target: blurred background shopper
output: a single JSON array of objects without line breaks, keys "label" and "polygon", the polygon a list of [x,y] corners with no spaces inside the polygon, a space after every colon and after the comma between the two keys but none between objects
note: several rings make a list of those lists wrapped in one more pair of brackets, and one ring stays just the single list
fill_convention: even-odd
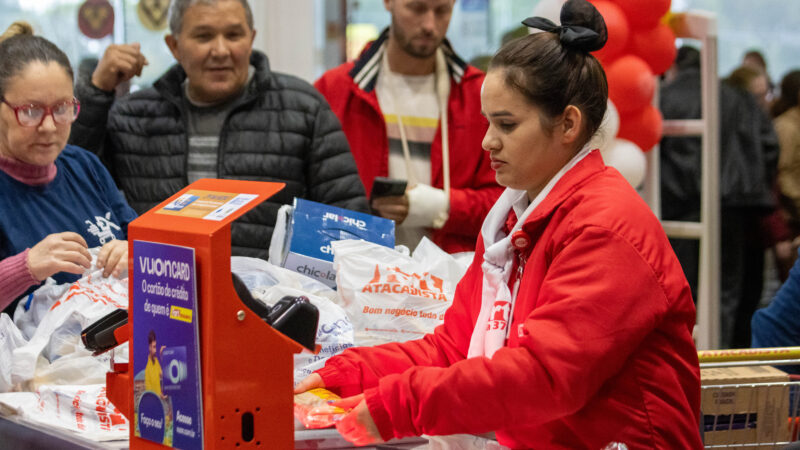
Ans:
[{"label": "blurred background shopper", "polygon": [[480,114],[480,90],[485,74],[461,60],[445,37],[456,0],[384,0],[384,6],[391,15],[391,25],[363,50],[357,60],[343,64],[325,73],[314,85],[325,95],[341,122],[350,144],[363,183],[370,193],[376,176],[408,180],[406,195],[370,198],[375,214],[397,221],[397,242],[414,249],[424,235],[448,252],[472,251],[483,219],[501,191],[494,179],[487,154],[479,147],[488,123]]}]

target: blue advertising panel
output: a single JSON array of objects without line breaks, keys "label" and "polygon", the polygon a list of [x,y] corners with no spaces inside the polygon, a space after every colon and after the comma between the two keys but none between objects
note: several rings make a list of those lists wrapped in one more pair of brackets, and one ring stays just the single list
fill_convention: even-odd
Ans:
[{"label": "blue advertising panel", "polygon": [[170,447],[181,449],[203,449],[201,370],[199,356],[199,321],[197,304],[195,256],[193,248],[137,240],[133,242],[134,265],[132,269],[133,286],[131,307],[134,311],[134,351],[132,356],[134,379],[134,424],[136,436]]}]

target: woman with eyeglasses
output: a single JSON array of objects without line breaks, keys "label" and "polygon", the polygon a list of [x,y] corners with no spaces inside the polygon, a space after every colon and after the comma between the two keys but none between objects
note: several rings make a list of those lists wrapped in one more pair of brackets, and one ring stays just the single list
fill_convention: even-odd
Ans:
[{"label": "woman with eyeglasses", "polygon": [[67,145],[71,125],[77,117],[81,105],[73,96],[73,73],[66,55],[52,43],[33,34],[30,25],[16,21],[0,38],[0,309],[12,314],[17,300],[51,276],[59,283],[75,281],[91,264],[92,258],[88,248],[102,246],[96,261],[104,276],[119,275],[127,269],[127,226],[136,216],[116,187],[110,175],[96,156],[78,147]]}]

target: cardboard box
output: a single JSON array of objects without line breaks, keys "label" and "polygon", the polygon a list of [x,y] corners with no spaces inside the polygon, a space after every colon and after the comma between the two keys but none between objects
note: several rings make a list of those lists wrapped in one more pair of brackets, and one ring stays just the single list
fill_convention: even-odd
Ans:
[{"label": "cardboard box", "polygon": [[[704,442],[706,446],[713,445],[746,444],[771,444],[788,441],[789,377],[785,372],[770,366],[743,366],[726,368],[701,369],[701,383],[702,387],[701,410],[703,417]],[[773,448],[772,444],[748,448]]]},{"label": "cardboard box", "polygon": [[[330,242],[347,239],[361,239],[391,248],[395,246],[394,221],[383,218],[306,200],[295,198],[293,207],[288,213],[288,217],[278,218],[270,249],[270,262],[316,279],[333,288],[336,287],[335,273],[332,266],[333,254]],[[280,247],[280,251],[275,253],[274,245]]]}]

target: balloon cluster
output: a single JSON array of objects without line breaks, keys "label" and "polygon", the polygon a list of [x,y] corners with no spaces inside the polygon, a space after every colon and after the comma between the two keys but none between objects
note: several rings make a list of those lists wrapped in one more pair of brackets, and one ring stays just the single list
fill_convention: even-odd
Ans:
[{"label": "balloon cluster", "polygon": [[[609,89],[609,102],[607,112],[593,144],[601,150],[607,165],[617,168],[635,188],[644,180],[646,169],[646,160],[643,153],[653,148],[660,140],[662,133],[662,117],[659,110],[652,104],[656,86],[655,76],[664,73],[672,64],[676,56],[675,35],[666,24],[661,23],[661,19],[670,10],[671,0],[589,0],[604,18],[608,32],[608,40],[603,49],[593,53],[603,66],[607,77]],[[560,10],[565,0],[541,0],[532,13],[559,22]]]}]

